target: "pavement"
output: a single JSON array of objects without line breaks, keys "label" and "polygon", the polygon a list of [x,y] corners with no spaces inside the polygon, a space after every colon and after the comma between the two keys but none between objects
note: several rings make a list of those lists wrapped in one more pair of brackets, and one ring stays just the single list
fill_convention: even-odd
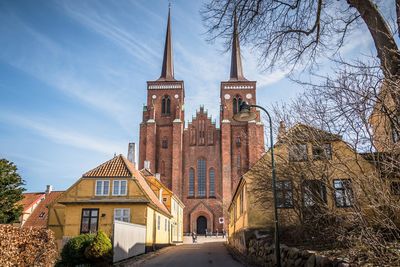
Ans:
[{"label": "pavement", "polygon": [[138,262],[138,261],[127,262],[122,266],[127,267],[134,266],[157,267],[178,267],[182,266],[199,267],[209,266],[228,267],[242,267],[243,265],[234,259],[229,253],[225,245],[226,240],[221,237],[198,237],[198,242],[193,244],[191,237],[185,237],[183,244],[166,248],[159,251],[154,255]]}]

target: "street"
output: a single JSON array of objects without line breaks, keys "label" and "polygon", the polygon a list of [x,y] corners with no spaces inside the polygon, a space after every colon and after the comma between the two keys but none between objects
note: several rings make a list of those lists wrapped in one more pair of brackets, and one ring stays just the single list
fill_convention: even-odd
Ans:
[{"label": "street", "polygon": [[157,266],[171,267],[188,266],[192,267],[209,266],[227,266],[238,267],[243,266],[242,264],[232,258],[225,247],[223,239],[199,237],[198,243],[192,245],[191,240],[186,238],[184,244],[171,248],[169,248],[164,252],[157,256],[143,262],[139,265],[148,267]]}]

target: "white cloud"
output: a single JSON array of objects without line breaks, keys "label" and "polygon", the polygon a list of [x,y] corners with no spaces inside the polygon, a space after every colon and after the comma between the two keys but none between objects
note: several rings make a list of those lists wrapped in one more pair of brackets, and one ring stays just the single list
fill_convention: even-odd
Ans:
[{"label": "white cloud", "polygon": [[38,135],[48,139],[56,143],[71,146],[77,148],[98,152],[107,155],[111,153],[123,151],[125,144],[122,142],[111,142],[113,141],[98,138],[97,134],[91,135],[87,135],[83,134],[79,131],[74,131],[69,128],[63,128],[59,126],[57,127],[54,123],[46,122],[42,119],[38,118],[27,118],[14,114],[10,114],[4,111],[0,113],[0,120],[7,123],[19,126],[32,131]]}]

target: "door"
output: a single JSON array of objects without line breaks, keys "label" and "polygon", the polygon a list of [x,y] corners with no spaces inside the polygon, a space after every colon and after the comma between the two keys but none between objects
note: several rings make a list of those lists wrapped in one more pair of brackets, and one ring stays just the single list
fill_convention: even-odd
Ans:
[{"label": "door", "polygon": [[207,227],[207,219],[203,216],[199,216],[197,219],[197,234],[203,234],[201,235],[205,234],[205,230]]}]

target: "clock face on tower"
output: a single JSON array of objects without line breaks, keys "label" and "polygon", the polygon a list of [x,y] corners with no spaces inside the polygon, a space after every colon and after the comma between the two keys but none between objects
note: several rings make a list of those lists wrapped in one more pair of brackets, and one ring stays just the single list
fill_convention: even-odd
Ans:
[{"label": "clock face on tower", "polygon": [[252,97],[252,94],[248,93],[247,95],[246,93],[246,98],[249,99],[253,98]]},{"label": "clock face on tower", "polygon": [[152,99],[156,99],[158,97],[156,95],[152,95]]},{"label": "clock face on tower", "polygon": [[224,97],[227,101],[228,100],[230,99],[230,95],[229,94],[225,94]]}]

